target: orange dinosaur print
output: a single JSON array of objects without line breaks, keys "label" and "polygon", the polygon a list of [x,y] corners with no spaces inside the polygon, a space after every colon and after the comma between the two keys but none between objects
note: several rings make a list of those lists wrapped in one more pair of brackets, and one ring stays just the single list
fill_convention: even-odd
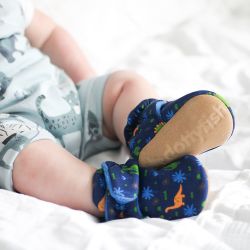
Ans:
[{"label": "orange dinosaur print", "polygon": [[105,208],[105,196],[103,196],[103,198],[99,201],[98,205],[98,209],[100,212],[104,212]]},{"label": "orange dinosaur print", "polygon": [[170,210],[176,209],[182,207],[180,206],[184,206],[186,204],[183,202],[183,198],[186,196],[182,193],[182,186],[181,183],[179,189],[174,198],[174,205],[172,206],[167,207],[165,210],[166,213]]}]

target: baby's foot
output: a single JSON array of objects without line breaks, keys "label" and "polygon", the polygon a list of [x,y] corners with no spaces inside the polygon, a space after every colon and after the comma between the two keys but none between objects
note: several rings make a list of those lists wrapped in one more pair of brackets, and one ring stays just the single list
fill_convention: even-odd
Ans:
[{"label": "baby's foot", "polygon": [[207,197],[208,187],[207,177],[204,169],[198,159],[194,156],[188,155],[174,162],[164,166],[158,169],[154,168],[139,168],[138,161],[131,159],[124,164],[119,165],[113,162],[104,162],[101,169],[96,172],[93,179],[93,200],[100,211],[104,212],[106,221],[123,218],[133,217],[138,218],[143,218],[147,216],[152,217],[157,217],[169,220],[178,219],[198,215],[202,210]]},{"label": "baby's foot", "polygon": [[197,155],[222,145],[232,135],[234,128],[234,117],[231,109],[223,98],[215,93],[203,90],[205,91],[197,91],[186,95],[174,101],[168,102],[160,100],[148,99],[141,102],[129,115],[127,124],[124,131],[125,138],[132,157],[138,159],[141,166],[145,167],[152,166],[158,166],[166,164],[185,155]]}]

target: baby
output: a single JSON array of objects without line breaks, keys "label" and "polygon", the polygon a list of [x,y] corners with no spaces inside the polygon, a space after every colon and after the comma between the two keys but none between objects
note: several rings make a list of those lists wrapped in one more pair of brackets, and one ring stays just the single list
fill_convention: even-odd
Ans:
[{"label": "baby", "polygon": [[[127,71],[120,71],[97,77],[84,55],[70,35],[50,18],[41,12],[34,9],[28,0],[0,0],[0,188],[25,194],[58,204],[85,211],[106,221],[115,219],[131,217],[139,218],[150,217],[157,217],[170,220],[198,215],[204,206],[208,190],[208,183],[206,173],[200,161],[194,156],[222,145],[232,134],[234,127],[234,119],[231,109],[222,97],[210,91],[199,91],[188,94],[174,101],[159,100],[157,94],[148,82],[138,74]],[[108,149],[116,148],[123,144],[129,149],[131,157],[124,165],[105,160],[98,170],[82,161],[89,156]]]}]

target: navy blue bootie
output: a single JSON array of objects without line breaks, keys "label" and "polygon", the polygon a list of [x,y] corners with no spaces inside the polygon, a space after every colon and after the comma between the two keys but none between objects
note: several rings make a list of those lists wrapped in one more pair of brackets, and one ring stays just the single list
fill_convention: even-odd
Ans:
[{"label": "navy blue bootie", "polygon": [[138,160],[141,166],[145,167],[152,166],[159,166],[173,161],[185,155],[196,155],[220,146],[232,135],[234,128],[234,118],[232,110],[224,99],[216,93],[210,91],[200,90],[186,95],[174,101],[167,102],[162,100],[150,99],[144,100],[132,110],[128,117],[127,125],[125,126],[124,133],[127,145],[133,158]]},{"label": "navy blue bootie", "polygon": [[140,168],[137,160],[131,159],[124,164],[120,165],[110,161],[104,162],[101,169],[97,170],[93,178],[93,201],[100,211],[104,212],[104,217],[105,221],[117,219],[133,217],[137,218],[152,217],[161,218],[169,220],[173,220],[197,215],[202,211],[207,197],[208,189],[208,182],[206,173],[199,160],[195,156],[187,155],[178,160],[159,168]]}]

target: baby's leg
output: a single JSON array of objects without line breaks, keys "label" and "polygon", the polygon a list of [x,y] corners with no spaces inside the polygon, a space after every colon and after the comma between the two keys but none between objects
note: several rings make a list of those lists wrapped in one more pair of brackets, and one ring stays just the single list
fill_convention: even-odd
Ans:
[{"label": "baby's leg", "polygon": [[118,138],[125,145],[124,132],[123,132],[127,121],[128,115],[135,106],[140,102],[145,99],[152,98],[158,98],[157,94],[153,87],[141,76],[133,72],[127,71],[119,71],[112,74],[111,75],[108,80],[104,90],[103,106],[104,116],[104,125],[103,129],[106,136],[112,139]]},{"label": "baby's leg", "polygon": [[92,178],[96,169],[87,165],[67,151],[60,145],[52,134],[35,123],[24,117],[17,115],[0,113],[0,123],[1,127],[0,136],[0,187],[12,191],[16,191],[58,204],[64,205],[72,208],[86,211],[94,215],[100,214],[95,207],[92,201]]},{"label": "baby's leg", "polygon": [[186,155],[197,155],[222,145],[230,138],[234,129],[234,117],[231,109],[223,98],[214,92],[203,90],[190,93],[172,102],[166,102],[161,100],[157,100],[157,95],[151,86],[140,76],[134,73],[124,71],[120,71],[112,74],[108,79],[104,94],[103,104],[104,114],[104,133],[111,138],[117,136],[125,145],[124,130],[125,127],[126,142],[132,157],[139,160],[140,166],[144,167],[157,166],[162,166]]},{"label": "baby's leg", "polygon": [[52,141],[48,140],[40,140],[32,143],[25,147],[19,154],[14,162],[13,177],[13,183],[14,187],[18,192],[39,198],[40,199],[58,204],[67,206],[71,208],[85,211],[96,216],[100,215],[100,213],[93,203],[92,198],[92,177],[96,169],[88,165],[75,157],[63,148]]},{"label": "baby's leg", "polygon": [[[100,216],[101,214],[92,201],[92,178],[96,169],[88,165],[71,154],[62,147],[50,140],[39,140],[28,145],[21,151],[14,162],[13,175],[13,183],[14,187],[18,192],[32,196],[58,204],[85,211],[96,216]],[[105,135],[111,138],[118,138],[125,143],[123,131],[129,112],[142,100],[151,97],[156,97],[156,94],[146,80],[132,72],[121,71],[115,73],[110,76],[106,85],[103,99],[104,115],[104,127]]]}]

